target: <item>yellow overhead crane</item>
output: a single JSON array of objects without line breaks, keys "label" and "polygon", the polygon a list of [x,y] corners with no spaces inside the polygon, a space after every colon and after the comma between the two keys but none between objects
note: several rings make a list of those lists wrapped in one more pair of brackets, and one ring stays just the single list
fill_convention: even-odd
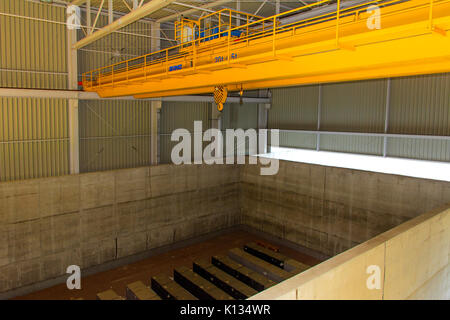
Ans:
[{"label": "yellow overhead crane", "polygon": [[332,11],[304,18],[306,11],[316,8],[320,9],[337,1],[321,1],[267,18],[259,17],[227,8],[203,17],[196,21],[185,19],[175,22],[175,37],[179,44],[157,52],[84,73],[82,77],[84,90],[96,92],[102,97],[133,96],[137,98],[147,98],[179,95],[213,93],[220,111],[229,92],[263,88],[280,87],[329,82],[357,80],[446,72],[450,72],[450,0],[400,0],[368,1],[344,8],[339,0]]}]

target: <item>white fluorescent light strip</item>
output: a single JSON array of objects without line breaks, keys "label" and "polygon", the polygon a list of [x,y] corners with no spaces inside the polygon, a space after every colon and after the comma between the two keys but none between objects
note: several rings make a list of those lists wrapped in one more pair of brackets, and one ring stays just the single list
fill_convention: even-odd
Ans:
[{"label": "white fluorescent light strip", "polygon": [[272,147],[270,153],[258,155],[262,157],[298,162],[328,166],[368,171],[406,176],[427,179],[446,181],[450,181],[450,162],[445,162],[431,161],[385,157],[355,154],[309,150],[274,147]]}]

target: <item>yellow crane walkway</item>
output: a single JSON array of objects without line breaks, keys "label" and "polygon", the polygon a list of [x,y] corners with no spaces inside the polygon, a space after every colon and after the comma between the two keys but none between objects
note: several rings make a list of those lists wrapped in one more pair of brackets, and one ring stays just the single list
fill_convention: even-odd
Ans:
[{"label": "yellow crane walkway", "polygon": [[[403,76],[444,72],[450,71],[450,0],[422,0],[400,1],[371,1],[341,10],[340,0],[333,12],[289,23],[283,23],[283,19],[331,1],[321,1],[267,18],[258,17],[228,9],[222,10],[196,21],[190,21],[193,40],[180,38],[180,45],[82,74],[84,90],[97,92],[101,97],[132,96],[144,98],[191,94],[212,93],[219,88],[228,91],[241,91],[261,88],[282,87],[306,84]],[[214,20],[219,24],[205,27],[206,19]],[[240,16],[246,18],[246,23],[241,25],[235,23]]]}]

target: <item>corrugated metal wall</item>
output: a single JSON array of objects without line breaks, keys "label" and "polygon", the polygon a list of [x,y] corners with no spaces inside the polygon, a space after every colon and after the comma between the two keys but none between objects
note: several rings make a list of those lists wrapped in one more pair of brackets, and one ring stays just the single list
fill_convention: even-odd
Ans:
[{"label": "corrugated metal wall", "polygon": [[[161,36],[162,38],[173,39],[175,38],[175,34],[174,25],[170,23],[162,23],[160,26],[161,32]],[[177,45],[177,41],[161,40],[161,49],[163,49],[171,47]]]},{"label": "corrugated metal wall", "polygon": [[[387,80],[374,80],[343,83],[328,84],[322,85],[322,103],[320,117],[320,130],[327,131],[363,132],[380,133],[384,132]],[[382,154],[383,146],[383,139],[376,137],[344,136],[337,135],[322,135],[320,139],[320,149],[322,150],[369,154]]]},{"label": "corrugated metal wall", "polygon": [[40,99],[18,98],[0,98],[0,181],[6,181],[69,174],[68,123],[67,102],[62,99]]},{"label": "corrugated metal wall", "polygon": [[[0,4],[0,87],[48,89],[67,89],[67,66],[65,14],[65,8],[30,2],[23,0],[8,1],[2,0]],[[68,110],[67,101],[62,99],[0,98],[0,181],[6,181],[69,174],[68,149]]]},{"label": "corrugated metal wall", "polygon": [[[203,125],[202,130],[205,131],[211,127],[212,110],[216,108],[215,104],[200,102],[188,102],[184,103],[176,102],[164,102],[162,107],[161,114],[160,131],[161,135],[160,140],[161,163],[171,163],[171,153],[172,149],[178,142],[171,142],[171,135],[174,130],[180,128],[184,128],[193,134],[194,126],[194,121],[202,121]],[[257,128],[257,121],[258,115],[257,104],[225,104],[221,117],[221,124],[222,132],[225,139],[225,130],[228,129],[240,128],[245,130],[251,128]],[[226,155],[226,140],[223,141],[224,151]],[[204,147],[211,142],[203,142]],[[193,143],[192,145],[192,153],[193,151]]]},{"label": "corrugated metal wall", "polygon": [[269,113],[269,127],[290,130],[316,130],[318,117],[319,90],[319,86],[315,85],[316,86],[310,86],[282,88],[272,90],[272,98],[273,104]]},{"label": "corrugated metal wall", "polygon": [[[115,32],[86,46],[78,51],[78,62],[80,74],[87,71],[117,63],[137,57],[151,52],[151,24],[144,22],[136,22],[118,30],[121,32]],[[100,28],[108,23],[108,17],[104,16],[100,16],[98,20],[96,28]],[[85,36],[81,30],[77,32],[80,39]],[[94,21],[96,11],[92,12],[92,21]]]},{"label": "corrugated metal wall", "polygon": [[[161,163],[171,163],[171,153],[172,149],[178,142],[171,142],[171,136],[174,130],[181,128],[187,129],[190,133],[194,132],[194,121],[202,121],[202,131],[208,130],[211,126],[211,104],[206,102],[164,102],[162,106],[160,120],[160,159]],[[193,139],[194,135],[192,133],[191,138]],[[191,139],[192,147],[194,142]]]},{"label": "corrugated metal wall", "polygon": [[[48,89],[67,89],[67,37],[65,8],[22,0],[0,0],[0,87]],[[2,125],[0,143],[0,180],[3,181],[69,174],[68,141],[68,101],[63,99],[0,98],[0,124]],[[80,168],[82,172],[149,165],[150,161],[150,102],[116,101],[82,101],[79,108],[80,134]],[[79,52],[78,59],[79,73],[150,52],[151,28],[149,23],[138,22],[128,26],[88,46]],[[107,24],[107,17],[101,14],[97,28]],[[139,33],[145,36],[136,36],[131,33]],[[92,22],[96,16],[93,10]],[[87,20],[83,16],[82,25]]]},{"label": "corrugated metal wall", "polygon": [[221,115],[222,125],[222,130],[229,129],[240,128],[242,129],[257,128],[258,110],[258,105],[253,103],[249,104],[244,104],[235,103],[231,104],[225,104]]},{"label": "corrugated metal wall", "polygon": [[330,84],[326,84],[322,86],[322,104],[320,122],[320,129],[326,131],[375,132],[383,133],[384,128],[384,122],[387,80],[371,80],[365,81]]},{"label": "corrugated metal wall", "polygon": [[66,17],[64,8],[21,0],[1,0],[0,5],[0,48],[1,52],[0,69],[0,87],[36,88],[41,89],[67,89],[67,67],[66,38],[67,34],[65,25]]},{"label": "corrugated metal wall", "polygon": [[[429,75],[396,79],[392,79],[391,104],[389,127],[390,133],[450,136],[450,73],[445,74]],[[450,161],[450,140],[445,141],[422,139],[408,139],[388,138],[388,154],[393,156],[445,161]]]},{"label": "corrugated metal wall", "polygon": [[[391,79],[390,94],[388,99],[388,79],[328,84],[321,85],[321,93],[318,85],[273,90],[273,105],[269,112],[269,128],[285,130],[280,132],[280,145],[287,147],[317,149],[317,134],[302,131],[316,131],[320,124],[320,131],[375,133],[384,133],[387,101],[389,101],[389,108],[387,133],[402,134],[450,136],[450,73]],[[387,138],[387,156],[444,161],[450,161],[450,140],[410,138],[391,138]],[[321,134],[320,139],[320,150],[382,155],[384,142],[382,137],[327,134]]]},{"label": "corrugated metal wall", "polygon": [[[67,51],[65,18],[65,8],[23,0],[7,1],[0,1],[0,87],[67,89]],[[1,145],[0,152],[1,181],[68,174],[68,104],[66,100],[54,99],[0,98]],[[319,111],[319,86],[308,86],[273,90],[273,106],[269,114],[269,127],[290,130],[316,130],[319,117],[321,130],[365,132],[384,132],[387,79],[323,85]],[[150,103],[123,101],[82,101],[80,105],[80,166],[82,171],[104,170],[144,165],[150,163]],[[442,74],[392,79],[388,132],[406,134],[450,135],[450,74]],[[131,25],[79,51],[79,72],[81,72],[150,52],[151,24],[139,22]],[[171,147],[170,135],[175,128],[193,129],[193,120],[202,120],[206,131],[211,125],[211,109],[209,103],[164,103],[161,113],[161,128],[160,149],[162,162],[169,162]],[[387,156],[450,161],[450,141],[442,140],[388,138]],[[383,138],[332,135],[321,135],[319,148],[326,150],[375,154],[382,154]],[[222,115],[222,128],[257,128],[257,105],[238,105],[227,105]],[[316,134],[283,130],[280,135],[281,145],[315,149],[317,141]],[[107,17],[100,16],[98,28],[107,23]],[[129,35],[137,32],[146,36]],[[130,125],[135,119],[138,125]]]},{"label": "corrugated metal wall", "polygon": [[[100,100],[98,101],[80,101],[79,112],[80,140],[80,172],[86,172],[97,171],[150,165],[151,126],[151,102],[140,101]],[[130,59],[151,52],[151,24],[144,22],[136,22],[125,27],[120,30],[88,45],[78,51],[78,68],[80,74],[84,72]],[[100,15],[96,27],[100,28],[108,24],[108,17]],[[91,20],[95,20],[96,11],[93,10]],[[79,38],[84,37],[83,31],[79,30]]]},{"label": "corrugated metal wall", "polygon": [[[231,104],[227,104],[225,105],[221,115],[223,139],[224,139],[223,144],[224,149],[223,154],[226,155],[231,155],[232,151],[234,155],[238,155],[238,144],[237,139],[235,139],[234,148],[227,146],[226,135],[226,129],[241,129],[245,130],[250,129],[258,129],[258,104],[250,103],[242,104],[236,103]],[[245,155],[249,155],[249,144],[247,140],[244,149]]]},{"label": "corrugated metal wall", "polygon": [[[273,103],[269,112],[268,123],[268,128],[277,128],[287,130],[317,130],[319,91],[319,86],[304,86],[302,87],[281,88],[272,91],[272,99]],[[279,137],[281,146],[314,149],[316,146],[316,139],[315,135],[298,132],[281,131]]]},{"label": "corrugated metal wall", "polygon": [[80,159],[80,172],[86,172],[143,166],[150,165],[151,161],[150,155],[151,137],[151,103],[143,101],[131,101],[109,100],[107,101],[80,101],[79,108]]},{"label": "corrugated metal wall", "polygon": [[389,132],[394,133],[416,134],[431,135],[450,135],[450,73],[431,75],[392,79],[391,104],[391,108],[389,126]]}]

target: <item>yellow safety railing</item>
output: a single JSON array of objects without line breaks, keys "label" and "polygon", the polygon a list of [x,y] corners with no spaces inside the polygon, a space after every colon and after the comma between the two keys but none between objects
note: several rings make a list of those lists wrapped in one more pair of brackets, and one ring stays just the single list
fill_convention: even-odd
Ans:
[{"label": "yellow safety railing", "polygon": [[[297,31],[305,27],[318,26],[315,32],[331,28],[327,26],[322,28],[321,23],[336,20],[334,27],[336,44],[339,45],[341,22],[343,18],[354,17],[346,24],[360,22],[360,14],[367,11],[368,6],[375,5],[382,7],[386,7],[398,4],[405,4],[405,1],[397,0],[369,1],[346,8],[341,10],[341,0],[337,0],[337,7],[335,11],[283,25],[279,23],[280,19],[316,7],[331,3],[333,0],[322,0],[266,18],[260,17],[230,9],[224,9],[210,14],[199,19],[197,35],[193,30],[193,40],[152,53],[87,72],[82,75],[83,87],[92,88],[104,86],[114,86],[116,81],[129,81],[131,71],[134,77],[143,77],[147,80],[149,75],[156,76],[151,73],[151,68],[156,66],[165,70],[161,74],[169,75],[170,69],[170,62],[183,58],[191,65],[183,69],[198,68],[198,59],[202,56],[202,52],[207,54],[209,49],[226,48],[227,55],[224,62],[231,63],[231,47],[236,44],[244,44],[249,47],[252,41],[258,39],[266,39],[272,43],[273,55],[276,55],[276,45],[277,35],[285,34],[289,36],[298,35]],[[450,0],[411,0],[406,2],[411,3],[411,9],[429,7],[429,21],[430,29],[433,29],[433,9],[438,3],[449,2]],[[202,23],[216,16],[219,24],[208,29],[202,28]],[[232,19],[238,19],[243,16],[246,24],[238,26],[232,23]],[[232,38],[233,31],[240,32],[243,36]],[[214,34],[205,32],[218,27],[218,32]],[[222,17],[226,17],[227,21],[222,25]],[[210,41],[213,37],[220,41]],[[190,47],[192,50],[182,50]],[[227,29],[220,29],[223,25]],[[203,44],[209,44],[203,48]]]}]

